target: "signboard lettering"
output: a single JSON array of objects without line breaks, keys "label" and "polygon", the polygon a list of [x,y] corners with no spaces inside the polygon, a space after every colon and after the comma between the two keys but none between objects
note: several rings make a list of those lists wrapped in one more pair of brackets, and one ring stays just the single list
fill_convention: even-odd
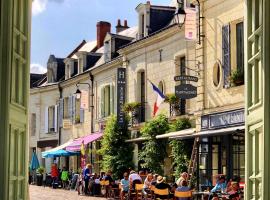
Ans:
[{"label": "signboard lettering", "polygon": [[201,128],[205,130],[209,129],[213,129],[227,127],[238,125],[244,125],[245,119],[244,115],[244,111],[242,108],[241,110],[237,110],[220,113],[202,116],[201,121]]},{"label": "signboard lettering", "polygon": [[198,77],[185,75],[181,75],[179,76],[175,76],[174,79],[176,81],[191,81],[198,82]]},{"label": "signboard lettering", "polygon": [[124,125],[125,119],[125,114],[123,110],[123,107],[125,103],[126,87],[126,69],[124,68],[118,68],[117,71],[117,120],[119,125],[122,126]]},{"label": "signboard lettering", "polygon": [[178,98],[185,99],[189,99],[193,98],[197,96],[197,88],[195,86],[188,84],[180,84],[182,85],[175,86],[175,94]]},{"label": "signboard lettering", "polygon": [[84,109],[88,109],[89,105],[89,96],[88,91],[86,91],[82,90],[81,93],[81,108]]}]

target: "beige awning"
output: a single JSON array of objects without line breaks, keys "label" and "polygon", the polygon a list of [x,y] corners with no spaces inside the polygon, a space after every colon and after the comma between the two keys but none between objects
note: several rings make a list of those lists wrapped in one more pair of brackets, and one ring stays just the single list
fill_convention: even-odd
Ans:
[{"label": "beige awning", "polygon": [[213,130],[202,131],[197,133],[189,134],[183,134],[178,136],[170,137],[170,139],[185,139],[199,137],[206,137],[211,136],[224,135],[233,133],[241,131],[242,133],[245,128],[245,127],[243,124],[242,126],[238,126],[232,127],[224,128]]},{"label": "beige awning", "polygon": [[47,153],[54,152],[55,151],[64,149],[74,141],[71,139],[70,140],[63,144],[59,146],[44,152],[42,153]]},{"label": "beige awning", "polygon": [[145,137],[141,137],[137,138],[131,139],[125,141],[125,142],[129,143],[136,142],[140,142],[145,141],[148,139]]},{"label": "beige awning", "polygon": [[170,138],[172,138],[184,135],[189,135],[194,134],[196,130],[194,129],[196,128],[192,128],[188,129],[185,129],[180,131],[172,132],[156,136],[157,139]]}]

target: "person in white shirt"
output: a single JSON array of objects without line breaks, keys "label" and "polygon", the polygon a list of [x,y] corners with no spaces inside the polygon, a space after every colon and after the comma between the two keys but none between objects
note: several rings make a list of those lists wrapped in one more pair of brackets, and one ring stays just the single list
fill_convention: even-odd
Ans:
[{"label": "person in white shirt", "polygon": [[138,175],[140,174],[136,173],[133,169],[130,173],[129,178],[130,185],[131,185],[134,190],[135,188],[135,184],[142,184],[142,178]]}]

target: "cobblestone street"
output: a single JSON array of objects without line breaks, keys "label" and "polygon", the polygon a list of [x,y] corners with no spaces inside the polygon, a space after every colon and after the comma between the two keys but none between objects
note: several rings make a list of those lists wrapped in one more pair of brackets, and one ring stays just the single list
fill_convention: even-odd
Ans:
[{"label": "cobblestone street", "polygon": [[46,187],[47,188],[36,186],[31,185],[29,188],[30,196],[30,200],[104,200],[104,198],[96,197],[92,197],[78,196],[77,192],[73,191],[64,190],[60,189],[53,189]]}]

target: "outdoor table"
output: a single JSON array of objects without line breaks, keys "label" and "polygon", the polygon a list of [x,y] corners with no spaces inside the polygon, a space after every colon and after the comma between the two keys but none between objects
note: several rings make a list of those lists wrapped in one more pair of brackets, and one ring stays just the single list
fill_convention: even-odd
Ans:
[{"label": "outdoor table", "polygon": [[196,197],[197,200],[202,199],[200,200],[204,200],[204,195],[208,195],[211,193],[208,191],[193,191],[192,194],[195,198]]}]

